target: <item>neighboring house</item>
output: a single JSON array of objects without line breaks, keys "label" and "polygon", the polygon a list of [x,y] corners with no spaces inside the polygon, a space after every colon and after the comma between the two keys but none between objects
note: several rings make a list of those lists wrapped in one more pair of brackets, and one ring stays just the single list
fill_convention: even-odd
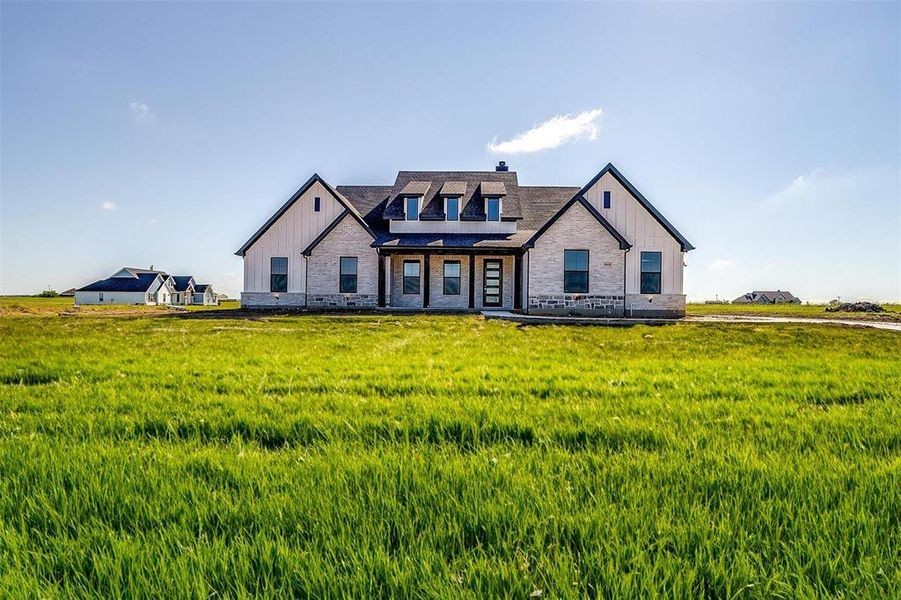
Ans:
[{"label": "neighboring house", "polygon": [[502,161],[493,172],[399,171],[393,186],[331,186],[315,173],[236,253],[244,259],[244,290],[240,296],[243,307],[393,308],[474,310],[493,308],[552,314],[583,314],[605,316],[684,316],[683,255],[694,248],[611,163],[583,186],[520,186],[516,175]]},{"label": "neighboring house", "polygon": [[205,305],[218,305],[219,301],[217,296],[214,292],[211,285],[207,284],[195,284],[193,289],[194,291],[192,300],[192,304]]},{"label": "neighboring house", "polygon": [[737,298],[731,303],[736,304],[779,304],[784,303],[797,304],[801,304],[801,300],[789,292],[778,290],[776,291],[753,291]]},{"label": "neighboring house", "polygon": [[193,303],[193,297],[195,289],[195,282],[193,276],[173,276],[174,291],[172,304],[181,305],[189,305]]},{"label": "neighboring house", "polygon": [[74,297],[75,295],[76,290],[75,288],[71,288],[59,293],[59,296],[64,297]]},{"label": "neighboring house", "polygon": [[75,291],[75,304],[169,304],[174,290],[174,286],[172,278],[164,272],[147,269],[124,267],[108,278],[92,283]]}]

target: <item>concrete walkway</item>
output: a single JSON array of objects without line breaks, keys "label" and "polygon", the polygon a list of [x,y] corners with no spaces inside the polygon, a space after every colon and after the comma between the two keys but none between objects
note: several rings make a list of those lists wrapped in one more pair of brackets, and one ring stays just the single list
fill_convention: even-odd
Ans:
[{"label": "concrete walkway", "polygon": [[496,319],[509,320],[527,324],[560,324],[607,326],[663,325],[682,323],[787,323],[835,325],[874,328],[901,332],[901,323],[897,322],[813,318],[725,315],[688,316],[682,319],[642,318],[602,318],[528,315],[499,310],[484,310],[480,312],[486,319]]}]

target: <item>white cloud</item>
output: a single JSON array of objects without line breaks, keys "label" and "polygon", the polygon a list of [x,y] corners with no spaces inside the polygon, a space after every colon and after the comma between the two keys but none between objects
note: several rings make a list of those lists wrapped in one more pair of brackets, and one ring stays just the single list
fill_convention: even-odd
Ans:
[{"label": "white cloud", "polygon": [[733,268],[735,266],[735,262],[731,260],[725,259],[716,259],[708,266],[708,270],[720,271]]},{"label": "white cloud", "polygon": [[149,219],[148,221],[148,225],[153,225],[159,222],[158,221],[157,219]]},{"label": "white cloud", "polygon": [[761,272],[765,273],[770,271],[774,268],[774,264],[767,264],[762,267]]},{"label": "white cloud", "polygon": [[487,147],[490,152],[509,154],[528,153],[557,148],[564,144],[581,139],[596,140],[600,129],[599,122],[604,111],[600,108],[585,111],[576,115],[567,114],[563,115],[557,115],[506,141],[496,142],[496,137]]},{"label": "white cloud", "polygon": [[113,211],[117,209],[117,208],[114,202],[108,201],[106,201],[101,204],[101,209],[106,210]]},{"label": "white cloud", "polygon": [[143,102],[137,101],[131,101],[129,105],[130,110],[137,119],[143,121],[150,121],[155,118],[155,114],[149,105]]}]

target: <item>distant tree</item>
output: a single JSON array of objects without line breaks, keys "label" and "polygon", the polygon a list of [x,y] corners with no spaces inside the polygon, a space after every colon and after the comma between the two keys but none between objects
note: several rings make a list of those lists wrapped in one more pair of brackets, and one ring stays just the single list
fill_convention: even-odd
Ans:
[{"label": "distant tree", "polygon": [[45,298],[52,298],[59,297],[59,293],[56,291],[52,289],[47,289],[49,290],[42,291],[39,295],[38,293],[38,297]]}]

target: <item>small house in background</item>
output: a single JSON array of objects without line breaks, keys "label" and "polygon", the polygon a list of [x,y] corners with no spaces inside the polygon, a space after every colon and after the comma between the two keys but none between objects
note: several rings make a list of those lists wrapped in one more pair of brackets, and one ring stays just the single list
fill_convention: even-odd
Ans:
[{"label": "small house in background", "polygon": [[801,304],[801,300],[789,292],[779,290],[775,291],[753,291],[737,298],[731,304],[781,304],[785,303],[792,304]]},{"label": "small house in background", "polygon": [[133,305],[142,304],[146,305],[169,304],[174,290],[174,284],[171,276],[164,272],[151,269],[144,269],[129,267],[124,267],[108,278],[94,282],[75,291],[75,304],[126,304]]},{"label": "small house in background", "polygon": [[74,297],[76,292],[76,288],[70,288],[60,293],[59,296],[64,297]]},{"label": "small house in background", "polygon": [[124,267],[106,279],[100,280],[74,291],[75,304],[186,305],[198,304],[207,305],[215,305],[219,302],[209,284],[196,284],[194,277],[189,275],[172,276],[163,271],[154,270],[152,265],[150,269]]},{"label": "small house in background", "polygon": [[181,275],[177,276],[172,276],[175,290],[171,304],[180,305],[188,305],[193,304],[193,299],[195,287],[195,282],[193,276],[188,276]]},{"label": "small house in background", "polygon": [[204,305],[218,305],[219,301],[218,297],[214,292],[211,285],[207,284],[195,284],[192,302],[193,304]]}]

